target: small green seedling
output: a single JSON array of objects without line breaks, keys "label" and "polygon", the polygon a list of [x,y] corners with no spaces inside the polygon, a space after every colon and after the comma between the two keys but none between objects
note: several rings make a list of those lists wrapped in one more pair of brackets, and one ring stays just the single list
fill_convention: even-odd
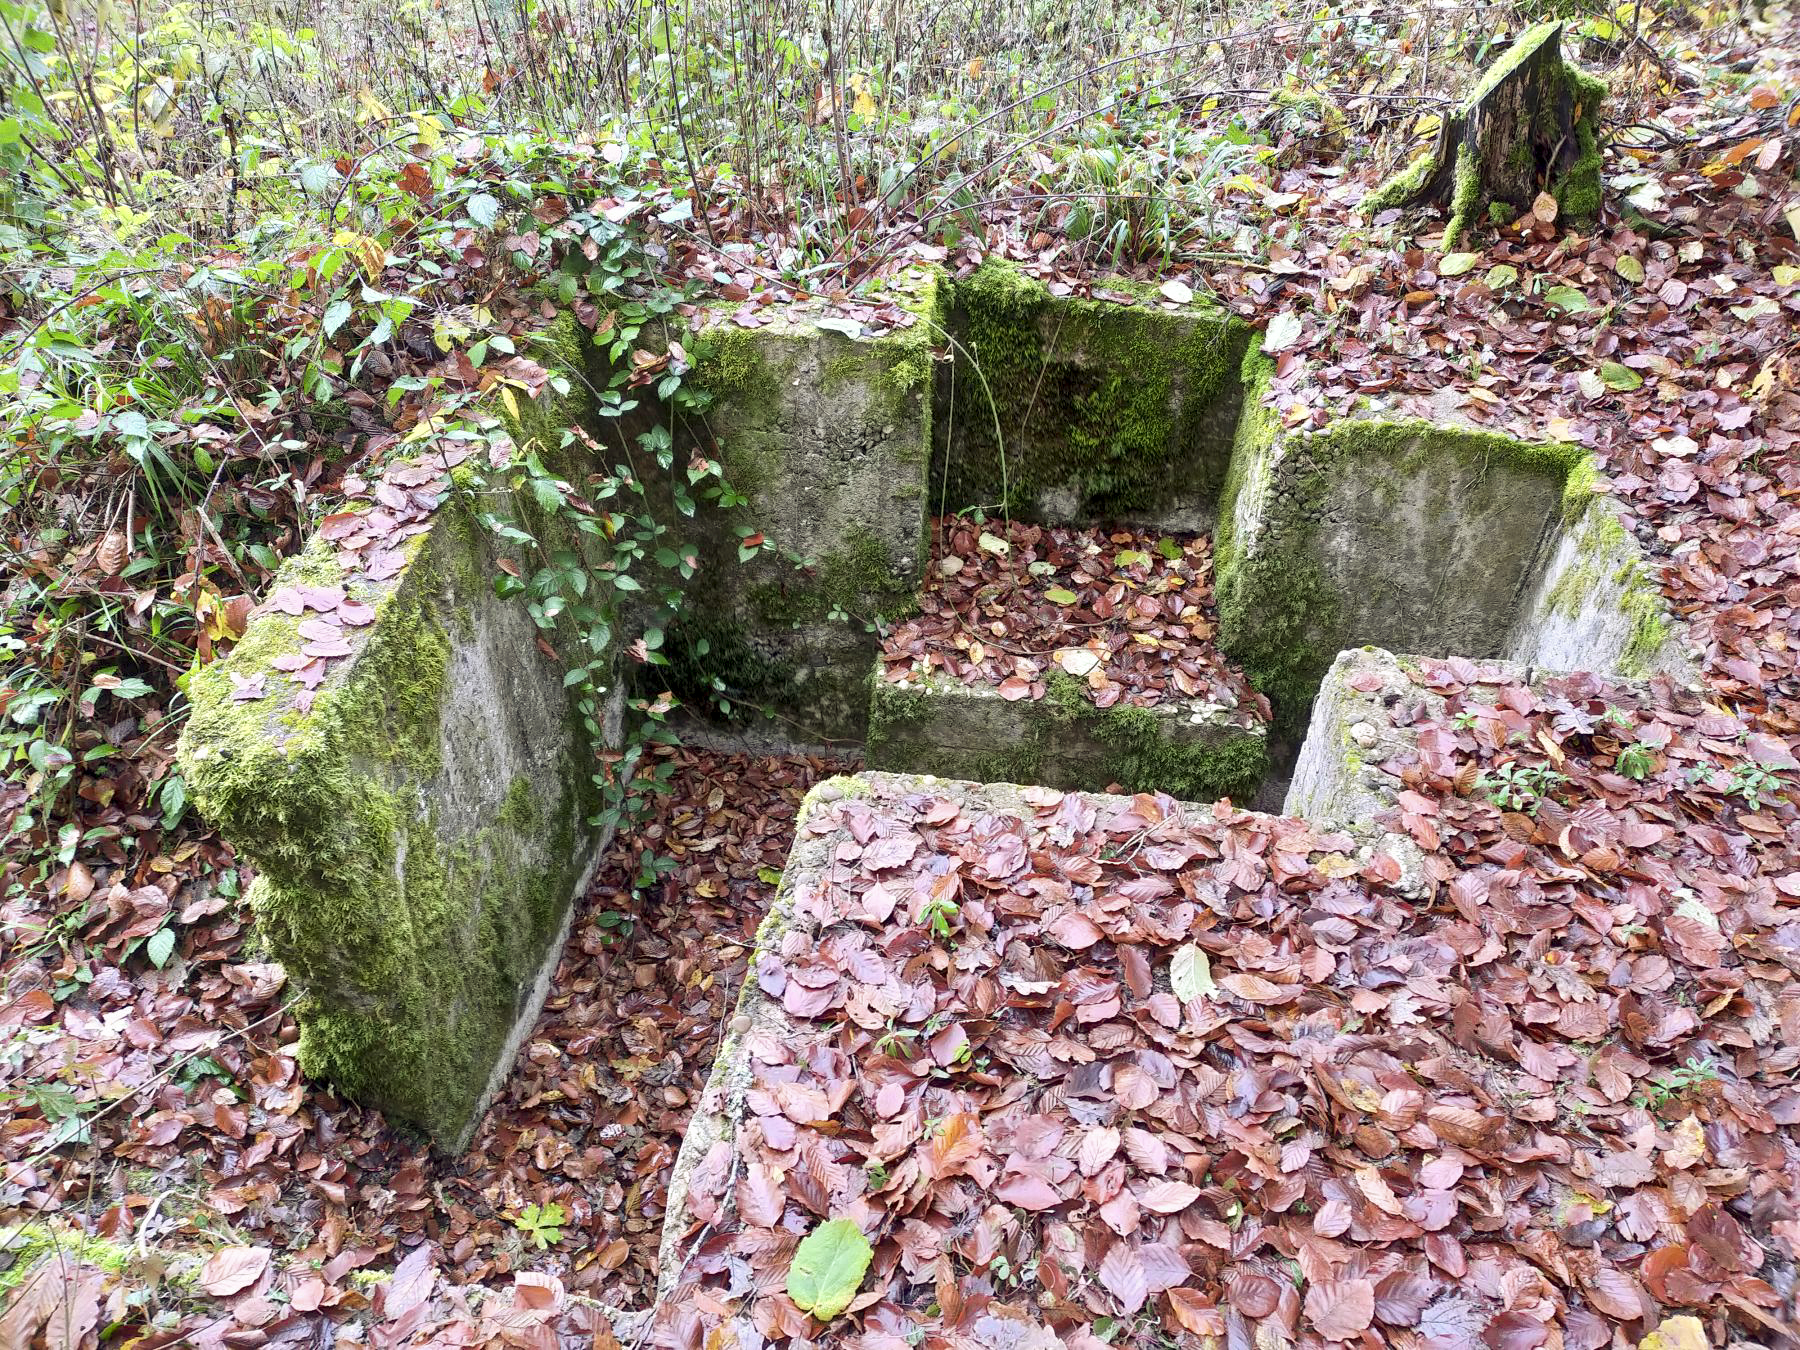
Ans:
[{"label": "small green seedling", "polygon": [[528,1236],[539,1250],[546,1250],[562,1238],[562,1225],[566,1222],[566,1215],[560,1204],[554,1202],[541,1206],[534,1202],[526,1205],[512,1220],[517,1229]]},{"label": "small green seedling", "polygon": [[1484,774],[1477,780],[1476,787],[1487,794],[1489,800],[1502,809],[1534,813],[1540,802],[1567,782],[1566,776],[1545,766],[1522,765],[1515,761],[1507,761],[1490,774]]},{"label": "small green seedling", "polygon": [[1751,810],[1760,810],[1765,801],[1773,802],[1781,797],[1784,787],[1778,774],[1771,766],[1754,762],[1739,762],[1733,766],[1727,793],[1741,798]]},{"label": "small green seedling", "polygon": [[1616,758],[1615,767],[1621,775],[1634,781],[1641,781],[1648,777],[1654,766],[1654,752],[1651,747],[1635,742],[1620,750]]},{"label": "small green seedling", "polygon": [[1704,1083],[1720,1081],[1719,1065],[1707,1058],[1695,1056],[1689,1058],[1684,1064],[1652,1076],[1631,1099],[1633,1104],[1651,1110],[1656,1110],[1671,1100]]},{"label": "small green seedling", "polygon": [[920,920],[938,937],[948,939],[952,936],[951,922],[960,912],[960,905],[949,897],[928,896],[920,910]]}]

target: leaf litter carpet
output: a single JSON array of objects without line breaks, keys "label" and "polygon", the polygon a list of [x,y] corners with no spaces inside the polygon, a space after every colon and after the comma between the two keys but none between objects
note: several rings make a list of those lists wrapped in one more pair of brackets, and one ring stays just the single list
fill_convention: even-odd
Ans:
[{"label": "leaf litter carpet", "polygon": [[[1800,999],[1793,986],[1800,872],[1760,872],[1758,853],[1800,831],[1791,801],[1755,790],[1754,766],[1794,767],[1786,748],[1686,696],[1640,695],[1575,676],[1537,693],[1467,661],[1425,662],[1413,680],[1447,701],[1442,723],[1403,697],[1392,712],[1420,749],[1384,766],[1407,784],[1387,822],[1427,850],[1433,894],[1414,902],[1388,889],[1395,875],[1305,822],[1138,798],[962,787],[878,776],[873,796],[828,784],[796,847],[813,861],[790,874],[796,918],[760,961],[743,1108],[694,1176],[680,1290],[659,1306],[656,1344],[1017,1346],[1354,1344],[1599,1350],[1689,1310],[1718,1311],[1785,1344],[1793,1297]],[[847,1216],[871,1237],[874,1259],[848,1317],[822,1329],[784,1291],[797,1240],[824,1218]],[[1555,776],[1531,811],[1500,808],[1475,788],[1526,748]],[[1697,1334],[1699,1322],[1672,1322],[1665,1338]]]},{"label": "leaf litter carpet", "polygon": [[1198,699],[1236,710],[1244,726],[1268,721],[1268,703],[1221,655],[1212,642],[1215,633],[1211,541],[1204,535],[1156,535],[1125,529],[1045,527],[1014,521],[975,524],[956,517],[934,521],[932,557],[916,614],[898,621],[883,641],[884,679],[900,685],[928,676],[994,687],[1006,700],[1045,699],[1049,680],[1059,672],[1079,681],[1084,698],[1100,708],[1124,702],[1150,706],[1176,698]]}]

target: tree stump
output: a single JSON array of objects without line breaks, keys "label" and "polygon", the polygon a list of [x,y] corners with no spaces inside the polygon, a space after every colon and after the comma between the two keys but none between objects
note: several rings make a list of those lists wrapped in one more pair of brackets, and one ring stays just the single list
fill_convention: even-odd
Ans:
[{"label": "tree stump", "polygon": [[1560,219],[1590,219],[1598,214],[1601,188],[1598,119],[1606,84],[1562,59],[1562,23],[1549,21],[1528,29],[1488,70],[1462,107],[1443,118],[1434,145],[1375,191],[1364,203],[1365,212],[1424,204],[1448,205],[1451,210],[1443,247],[1452,249],[1463,231],[1496,204],[1525,212],[1545,190],[1557,200]]}]

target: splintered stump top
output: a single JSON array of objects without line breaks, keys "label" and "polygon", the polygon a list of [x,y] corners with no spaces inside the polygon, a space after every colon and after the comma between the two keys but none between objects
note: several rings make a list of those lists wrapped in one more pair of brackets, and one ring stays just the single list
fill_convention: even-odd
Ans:
[{"label": "splintered stump top", "polygon": [[1562,24],[1551,22],[1529,28],[1489,69],[1463,106],[1443,118],[1433,147],[1372,194],[1365,204],[1367,211],[1424,204],[1450,205],[1451,218],[1444,235],[1446,249],[1488,207],[1525,211],[1544,190],[1556,197],[1562,218],[1592,218],[1599,208],[1601,159],[1596,133],[1599,109],[1606,93],[1604,83],[1564,61],[1561,51]]}]

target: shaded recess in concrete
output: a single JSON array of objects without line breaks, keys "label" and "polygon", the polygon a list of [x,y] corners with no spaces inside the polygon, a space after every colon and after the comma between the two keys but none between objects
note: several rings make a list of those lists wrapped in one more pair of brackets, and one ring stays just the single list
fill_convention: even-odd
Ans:
[{"label": "shaded recess in concrete", "polygon": [[1054,524],[1122,522],[1181,532],[1210,530],[1225,480],[1243,393],[1238,369],[1255,333],[1249,324],[1202,301],[1176,309],[1163,304],[1154,287],[1116,279],[1090,297],[1061,297],[1011,263],[995,260],[943,288],[942,309],[949,359],[938,366],[931,501],[938,515],[978,509]]},{"label": "shaded recess in concrete", "polygon": [[[1366,644],[1419,655],[1485,658],[1506,655],[1525,663],[1637,676],[1659,669],[1683,678],[1691,672],[1676,626],[1612,500],[1599,492],[1593,458],[1574,446],[1526,442],[1450,422],[1388,421],[1374,415],[1343,419],[1316,431],[1288,431],[1258,394],[1245,409],[1215,544],[1221,647],[1274,703],[1278,727],[1291,734],[1303,727],[1313,694],[1338,651]],[[1244,367],[1253,391],[1270,380],[1269,363],[1257,356]]]}]

